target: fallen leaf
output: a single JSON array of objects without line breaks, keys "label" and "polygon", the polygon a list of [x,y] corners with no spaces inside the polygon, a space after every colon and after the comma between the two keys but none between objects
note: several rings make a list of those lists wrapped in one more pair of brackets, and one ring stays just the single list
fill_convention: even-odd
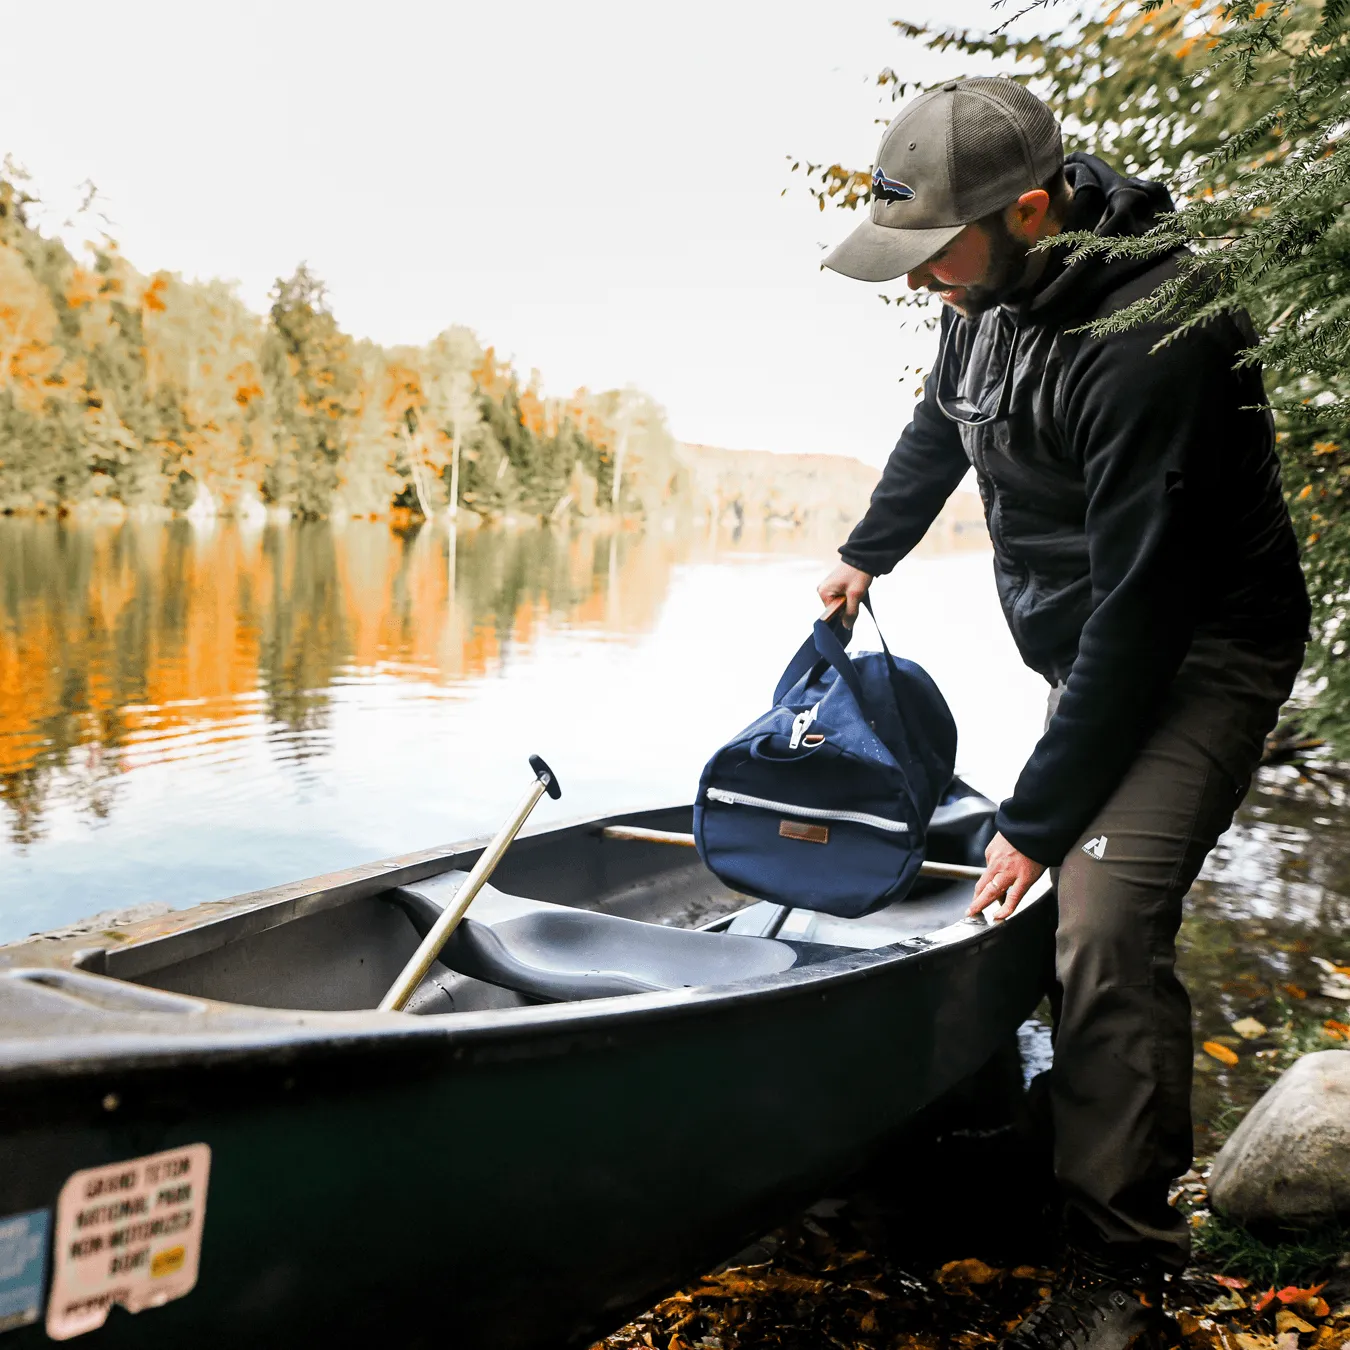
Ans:
[{"label": "fallen leaf", "polygon": [[1248,1016],[1231,1023],[1232,1030],[1246,1040],[1252,1040],[1258,1038],[1266,1033],[1267,1028],[1255,1018]]},{"label": "fallen leaf", "polygon": [[1274,1338],[1270,1336],[1245,1333],[1237,1333],[1234,1339],[1240,1350],[1281,1350]]},{"label": "fallen leaf", "polygon": [[1293,1286],[1287,1286],[1276,1292],[1276,1298],[1283,1304],[1299,1304],[1310,1303],[1315,1300],[1325,1286],[1325,1281],[1316,1285],[1304,1288]]},{"label": "fallen leaf", "polygon": [[1289,1331],[1280,1334],[1277,1338],[1277,1350],[1299,1350],[1299,1339],[1297,1331]]},{"label": "fallen leaf", "polygon": [[767,1272],[762,1280],[758,1282],[759,1287],[798,1296],[806,1295],[819,1296],[830,1287],[827,1281],[793,1274],[789,1272]]},{"label": "fallen leaf", "polygon": [[989,1283],[1001,1275],[1002,1271],[991,1267],[975,1257],[946,1263],[933,1276],[941,1286],[948,1289],[958,1288]]},{"label": "fallen leaf", "polygon": [[1247,1304],[1238,1292],[1230,1291],[1216,1299],[1205,1304],[1204,1308],[1207,1313],[1220,1313],[1246,1310]]},{"label": "fallen leaf", "polygon": [[1277,1332],[1284,1333],[1291,1330],[1297,1333],[1311,1333],[1316,1329],[1289,1308],[1281,1308],[1276,1315]]},{"label": "fallen leaf", "polygon": [[1239,1056],[1231,1049],[1217,1041],[1211,1040],[1203,1043],[1202,1050],[1212,1058],[1230,1067],[1239,1063]]},{"label": "fallen leaf", "polygon": [[1350,966],[1345,966],[1320,957],[1312,956],[1312,960],[1324,973],[1319,983],[1322,995],[1340,1000],[1350,1001]]},{"label": "fallen leaf", "polygon": [[1244,1278],[1220,1274],[1211,1277],[1216,1283],[1233,1290],[1242,1290],[1249,1287],[1249,1281]]},{"label": "fallen leaf", "polygon": [[1255,1298],[1251,1306],[1254,1313],[1259,1314],[1265,1311],[1276,1298],[1276,1292],[1272,1287]]}]

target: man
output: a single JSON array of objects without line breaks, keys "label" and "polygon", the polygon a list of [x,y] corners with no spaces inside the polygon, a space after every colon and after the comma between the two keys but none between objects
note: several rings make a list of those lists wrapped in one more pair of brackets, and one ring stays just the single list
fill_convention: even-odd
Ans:
[{"label": "man", "polygon": [[851,615],[874,576],[888,572],[917,542],[972,465],[985,506],[1002,606],[1023,659],[1052,685],[1048,724],[997,819],[971,909],[1006,919],[1046,868],[1058,868],[1055,1059],[1047,1087],[1070,1261],[1061,1290],[1011,1335],[1006,1346],[1114,1350],[1170,1343],[1160,1304],[1162,1279],[1188,1261],[1187,1225],[1168,1204],[1169,1183],[1190,1166],[1191,1008],[1175,972],[1175,940],[1186,892],[1241,799],[1301,663],[1309,611],[1258,368],[1234,365],[1254,337],[1245,315],[1233,313],[1160,342],[1167,330],[1156,323],[1095,337],[1082,326],[1120,310],[1176,274],[1176,258],[1065,261],[1067,250],[1034,247],[1063,230],[1092,230],[1103,236],[1141,235],[1173,203],[1162,185],[1121,176],[1090,155],[1063,157],[1059,127],[1047,106],[1006,78],[969,78],[920,95],[886,129],[873,175],[870,216],[825,262],[837,272],[873,283],[900,277],[943,300],[937,360],[867,509],[819,591],[825,601],[844,597]]}]

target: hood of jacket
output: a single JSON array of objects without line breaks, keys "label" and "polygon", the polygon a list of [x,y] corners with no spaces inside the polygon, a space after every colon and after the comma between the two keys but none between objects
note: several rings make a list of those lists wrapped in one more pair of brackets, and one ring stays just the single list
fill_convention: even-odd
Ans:
[{"label": "hood of jacket", "polygon": [[[1161,183],[1121,175],[1096,156],[1076,152],[1065,159],[1065,174],[1073,193],[1064,229],[1072,232],[1090,231],[1101,237],[1143,236],[1157,223],[1160,217],[1175,211],[1169,190]],[[1116,258],[1088,257],[1069,263],[1067,247],[1051,251],[1050,262],[1025,305],[1024,314],[1038,322],[1063,321],[1072,313],[1087,314],[1097,309],[1106,296],[1159,264],[1162,255]]]}]

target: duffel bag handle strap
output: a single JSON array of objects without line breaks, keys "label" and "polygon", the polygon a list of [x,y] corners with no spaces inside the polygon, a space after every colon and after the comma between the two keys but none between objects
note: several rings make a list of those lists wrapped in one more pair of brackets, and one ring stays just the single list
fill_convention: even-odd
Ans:
[{"label": "duffel bag handle strap", "polygon": [[[804,642],[787,666],[774,691],[773,700],[775,704],[781,703],[791,689],[814,669],[824,658],[817,650],[814,632]],[[844,602],[842,598],[831,603],[817,621],[826,624],[835,618]]]},{"label": "duffel bag handle strap", "polygon": [[[792,688],[819,665],[823,665],[828,659],[818,650],[814,632],[807,638],[787,666],[774,691],[773,700],[775,704],[780,703]],[[829,624],[837,619],[845,602],[842,597],[831,602],[817,620],[817,624]]]},{"label": "duffel bag handle strap", "polygon": [[[853,635],[850,628],[845,629],[845,636],[842,641],[832,625],[839,619],[844,602],[842,597],[830,603],[814,624],[812,635],[806,639],[785,670],[774,692],[774,703],[779,703],[796,684],[820,665],[827,663],[833,667],[852,694],[861,711],[870,724],[875,722],[860,681],[846,650],[847,641]],[[861,600],[872,619],[887,660],[887,668],[897,699],[900,691],[894,689],[896,677],[894,661],[879,626],[869,595],[865,593]]]},{"label": "duffel bag handle strap", "polygon": [[900,682],[900,677],[895,658],[890,651],[879,625],[868,593],[863,593],[862,602],[871,617],[886,660],[886,668],[897,710],[903,710],[905,703],[905,694]]},{"label": "duffel bag handle strap", "polygon": [[812,641],[819,658],[831,665],[849,690],[863,715],[870,725],[875,725],[875,716],[871,710],[856,670],[846,651],[845,646],[830,625],[823,620],[817,620],[814,625]]}]

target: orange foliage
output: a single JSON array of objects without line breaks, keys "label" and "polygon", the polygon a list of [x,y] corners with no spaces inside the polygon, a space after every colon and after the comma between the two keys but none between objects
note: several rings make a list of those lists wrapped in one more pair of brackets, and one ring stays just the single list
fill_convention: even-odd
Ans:
[{"label": "orange foliage", "polygon": [[425,401],[420,374],[414,369],[399,362],[391,362],[387,368],[385,377],[387,389],[384,399],[386,412],[395,423],[406,418],[408,412],[416,412],[424,406]]},{"label": "orange foliage", "polygon": [[99,286],[95,274],[81,267],[71,268],[64,296],[67,305],[72,309],[78,309],[92,305],[99,297]]},{"label": "orange foliage", "polygon": [[556,428],[555,419],[550,418],[548,406],[540,393],[540,376],[537,370],[531,372],[531,377],[527,386],[519,392],[519,404],[521,423],[531,432],[541,437],[551,435]]},{"label": "orange foliage", "polygon": [[471,373],[475,384],[479,391],[496,400],[500,400],[508,391],[514,378],[514,373],[509,362],[499,361],[496,355],[494,347],[490,346],[485,349],[481,360],[473,369]]},{"label": "orange foliage", "polygon": [[169,280],[164,273],[158,273],[142,293],[142,303],[145,309],[157,312],[164,312],[167,307],[163,298]]},{"label": "orange foliage", "polygon": [[39,412],[46,397],[44,385],[60,384],[63,353],[55,341],[59,324],[55,310],[47,293],[27,269],[15,250],[0,244],[0,381],[12,390],[20,406],[31,412]]}]

